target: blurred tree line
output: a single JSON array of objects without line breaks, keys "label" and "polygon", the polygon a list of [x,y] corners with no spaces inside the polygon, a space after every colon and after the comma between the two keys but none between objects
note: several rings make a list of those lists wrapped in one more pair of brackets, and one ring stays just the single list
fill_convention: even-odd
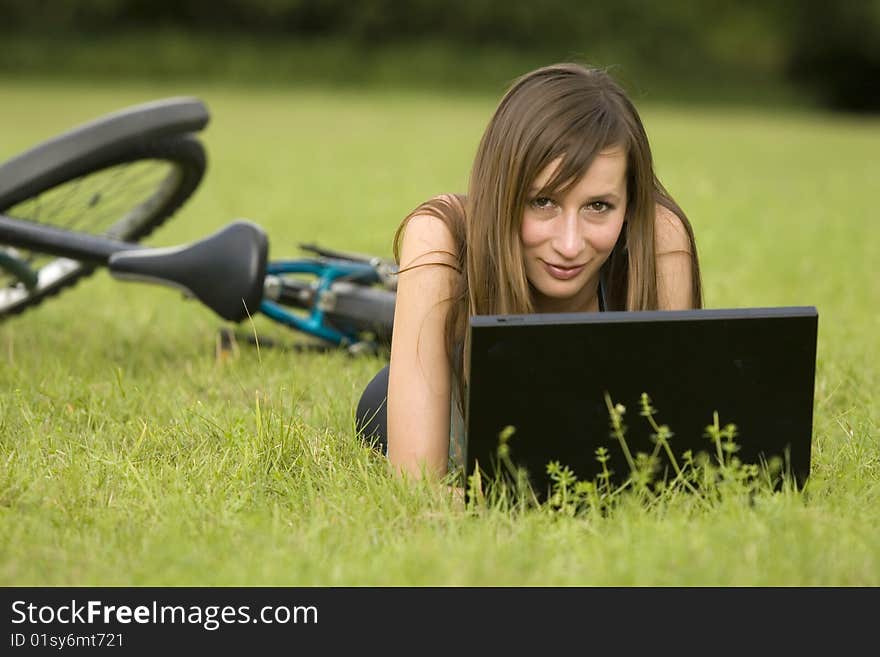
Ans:
[{"label": "blurred tree line", "polygon": [[32,33],[53,34],[80,34],[140,32],[158,29],[176,29],[191,34],[246,34],[258,39],[343,40],[368,49],[425,41],[468,47],[497,47],[620,64],[649,73],[663,71],[685,76],[697,68],[712,78],[712,71],[769,74],[797,83],[827,106],[838,109],[880,111],[880,0],[663,0],[455,0],[0,0],[0,36]]}]

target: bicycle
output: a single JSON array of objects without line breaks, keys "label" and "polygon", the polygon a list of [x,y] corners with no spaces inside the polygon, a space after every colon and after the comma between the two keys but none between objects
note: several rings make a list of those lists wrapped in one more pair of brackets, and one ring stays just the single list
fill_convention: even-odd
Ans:
[{"label": "bicycle", "polygon": [[175,97],[126,108],[74,128],[0,164],[0,321],[57,295],[102,266],[115,278],[161,284],[178,288],[226,320],[238,323],[259,313],[294,330],[317,338],[316,347],[375,352],[390,345],[396,290],[397,265],[391,260],[322,248],[312,243],[299,246],[312,256],[268,261],[269,239],[258,224],[240,219],[191,244],[149,249],[138,243],[177,212],[196,190],[206,171],[206,151],[197,134],[210,122],[208,108],[196,97]]}]

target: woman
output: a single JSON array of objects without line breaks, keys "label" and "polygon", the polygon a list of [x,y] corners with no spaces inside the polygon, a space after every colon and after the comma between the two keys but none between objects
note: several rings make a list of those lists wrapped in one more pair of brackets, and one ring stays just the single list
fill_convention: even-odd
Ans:
[{"label": "woman", "polygon": [[395,236],[393,253],[400,264],[390,362],[368,385],[356,411],[359,430],[385,453],[396,470],[417,476],[445,474],[449,466],[460,465],[463,427],[461,402],[464,398],[467,318],[471,315],[699,308],[701,304],[701,283],[693,231],[685,215],[655,177],[648,140],[637,111],[618,84],[605,72],[575,64],[558,64],[532,71],[515,81],[500,102],[480,142],[471,173],[467,196],[447,195],[424,202],[403,220]]}]

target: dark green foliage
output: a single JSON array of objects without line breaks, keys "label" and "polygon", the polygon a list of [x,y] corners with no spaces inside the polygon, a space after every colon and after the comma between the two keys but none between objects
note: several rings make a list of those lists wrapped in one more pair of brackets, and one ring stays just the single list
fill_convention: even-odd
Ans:
[{"label": "dark green foliage", "polygon": [[833,109],[866,112],[880,112],[880,0],[849,0],[842,2],[826,2],[822,0],[805,0],[793,17],[792,41],[788,72],[793,78],[815,94],[823,104]]},{"label": "dark green foliage", "polygon": [[[24,34],[50,34],[90,42],[88,37],[170,31],[197,38],[266,40],[300,44],[328,38],[356,49],[372,51],[427,42],[454,48],[497,48],[504,52],[533,53],[543,61],[570,59],[617,67],[625,82],[629,76],[638,86],[656,90],[658,85],[702,88],[705,95],[724,96],[728,86],[748,89],[752,81],[796,82],[819,102],[831,108],[874,111],[880,108],[880,0],[847,0],[837,3],[820,0],[739,0],[671,0],[653,3],[642,0],[397,0],[99,0],[0,0],[0,35],[15,39]],[[19,61],[8,65],[21,71]]]}]

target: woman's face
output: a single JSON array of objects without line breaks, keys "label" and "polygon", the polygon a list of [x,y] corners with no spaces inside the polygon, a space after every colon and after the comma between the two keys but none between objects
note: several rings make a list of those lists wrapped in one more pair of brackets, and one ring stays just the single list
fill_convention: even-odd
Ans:
[{"label": "woman's face", "polygon": [[536,311],[575,312],[591,309],[598,285],[599,270],[611,252],[621,231],[626,211],[626,151],[622,148],[610,148],[597,154],[587,171],[565,194],[542,196],[538,192],[551,177],[561,162],[557,158],[539,173],[527,193],[520,231],[526,275],[534,290]]}]

